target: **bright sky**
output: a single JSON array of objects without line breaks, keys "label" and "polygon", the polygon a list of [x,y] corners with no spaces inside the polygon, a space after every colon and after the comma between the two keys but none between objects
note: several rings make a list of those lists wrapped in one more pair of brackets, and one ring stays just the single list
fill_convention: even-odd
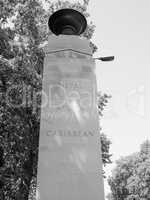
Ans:
[{"label": "bright sky", "polygon": [[[117,0],[111,1],[107,0],[103,1],[99,0],[91,0],[89,7],[89,11],[92,19],[96,27],[95,34],[93,40],[99,48],[98,52],[95,56],[101,56],[114,55],[116,58],[114,62],[104,63],[97,61],[97,72],[98,89],[112,95],[112,98],[105,111],[102,123],[103,131],[108,135],[112,142],[111,149],[111,153],[113,153],[113,161],[117,159],[121,156],[125,156],[134,152],[139,151],[140,145],[144,140],[150,138],[150,111],[149,113],[150,105],[150,59],[149,55],[150,49],[150,14],[149,10],[150,6],[150,1],[148,0],[140,1],[142,0],[129,0],[123,1]],[[113,165],[107,167],[107,174],[110,174]],[[108,187],[106,184],[106,194],[108,191]]]},{"label": "bright sky", "polygon": [[[111,153],[113,153],[113,162],[121,156],[125,156],[137,151],[139,151],[141,143],[145,140],[150,138],[150,111],[149,113],[150,105],[150,60],[149,56],[150,48],[150,11],[149,13],[150,4],[150,0],[124,0],[126,1],[116,0],[112,1],[108,0],[90,0],[89,10],[92,20],[96,26],[96,28],[93,40],[99,49],[95,56],[95,57],[100,56],[115,55],[115,62],[103,63],[97,60],[97,68],[96,72],[97,76],[98,88],[101,91],[113,95],[104,113],[104,117],[101,123],[102,123],[103,131],[108,135],[112,142],[111,149]],[[107,167],[107,174],[110,174],[114,164]],[[109,189],[107,184],[105,184],[105,192],[108,193]]]}]

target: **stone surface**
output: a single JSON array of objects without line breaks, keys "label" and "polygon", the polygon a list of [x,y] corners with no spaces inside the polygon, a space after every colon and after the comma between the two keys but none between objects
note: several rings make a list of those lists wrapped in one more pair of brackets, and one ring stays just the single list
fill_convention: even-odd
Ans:
[{"label": "stone surface", "polygon": [[[90,54],[89,42],[76,36],[60,36],[49,38],[49,43],[45,51],[48,53],[45,59],[44,67],[43,82],[42,107],[41,116],[40,138],[39,145],[38,181],[39,191],[41,200],[104,200],[104,192],[102,176],[102,166],[100,141],[98,116],[96,100],[97,96],[95,69],[95,63]],[[66,51],[61,51],[62,47]],[[57,52],[53,53],[55,49]]]}]

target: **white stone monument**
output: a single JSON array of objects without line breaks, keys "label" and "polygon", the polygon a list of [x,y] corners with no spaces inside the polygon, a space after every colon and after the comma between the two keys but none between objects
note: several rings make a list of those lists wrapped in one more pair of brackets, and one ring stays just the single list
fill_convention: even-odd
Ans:
[{"label": "white stone monument", "polygon": [[[71,34],[70,22],[65,24],[65,30],[61,27],[63,30],[63,34],[58,34],[49,36],[48,44],[45,49],[46,55],[44,63],[43,84],[41,118],[39,146],[38,176],[39,194],[41,200],[104,200],[104,191],[102,173],[101,145],[100,140],[99,123],[97,105],[97,94],[95,70],[95,64],[89,42],[87,39],[81,37],[77,34],[75,35]],[[63,9],[63,16],[65,12],[69,16],[68,12],[74,13],[83,17],[79,12],[69,9]],[[83,31],[86,27],[82,27],[78,33]],[[59,12],[59,17],[62,10],[55,13],[55,17]],[[55,28],[54,33],[61,31]],[[55,21],[53,17],[53,22],[55,25]],[[56,28],[60,27],[58,23]],[[71,17],[66,17],[66,19]]]}]

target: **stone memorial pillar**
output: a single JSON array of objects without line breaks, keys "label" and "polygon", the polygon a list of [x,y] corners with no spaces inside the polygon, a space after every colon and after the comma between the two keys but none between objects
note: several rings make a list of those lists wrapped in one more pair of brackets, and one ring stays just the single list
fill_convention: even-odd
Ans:
[{"label": "stone memorial pillar", "polygon": [[42,100],[41,117],[38,166],[38,180],[40,200],[104,200],[104,193],[102,172],[101,146],[100,142],[99,123],[97,105],[97,93],[95,71],[95,64],[89,42],[88,40],[79,36],[86,29],[86,22],[84,17],[77,11],[70,9],[64,9],[58,11],[52,15],[48,24],[55,35],[49,36],[48,44],[45,49],[46,55],[44,63],[43,83]]}]

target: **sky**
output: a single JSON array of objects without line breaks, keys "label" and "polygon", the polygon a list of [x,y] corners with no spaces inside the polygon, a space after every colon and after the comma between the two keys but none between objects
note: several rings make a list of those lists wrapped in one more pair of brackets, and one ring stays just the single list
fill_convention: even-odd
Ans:
[{"label": "sky", "polygon": [[[99,61],[96,62],[96,70],[98,90],[111,95],[112,96],[105,110],[103,119],[100,121],[104,132],[109,137],[112,142],[111,148],[110,150],[113,155],[112,160],[114,161],[123,156],[131,154],[140,150],[140,144],[145,140],[150,138],[150,77],[150,56],[149,58],[150,50],[150,24],[149,26],[150,14],[149,9],[150,5],[150,1],[146,0],[128,0],[124,1],[116,0],[112,1],[90,0],[89,10],[92,20],[96,26],[93,41],[99,48],[95,56],[104,56],[115,55],[115,61],[113,62],[104,63]],[[116,163],[114,163],[106,168],[107,175],[110,175]],[[108,193],[109,188],[105,180],[105,192]]]},{"label": "sky", "polygon": [[[119,159],[122,156],[126,156],[140,150],[140,144],[144,142],[146,139],[150,139],[150,93],[150,60],[149,56],[150,48],[150,11],[149,13],[150,4],[150,0],[124,0],[126,1],[116,0],[112,1],[108,0],[91,0],[89,4],[89,12],[91,16],[90,18],[96,26],[92,41],[97,45],[98,50],[94,57],[114,55],[115,57],[115,61],[106,63],[98,61],[96,61],[96,73],[98,90],[111,95],[112,97],[104,111],[104,115],[101,121],[101,125],[105,134],[109,137],[112,142],[110,152],[113,154],[112,159],[113,163],[105,168],[107,176],[111,175],[111,171],[115,165],[115,160]],[[105,180],[105,193],[109,193],[109,188]]]}]

